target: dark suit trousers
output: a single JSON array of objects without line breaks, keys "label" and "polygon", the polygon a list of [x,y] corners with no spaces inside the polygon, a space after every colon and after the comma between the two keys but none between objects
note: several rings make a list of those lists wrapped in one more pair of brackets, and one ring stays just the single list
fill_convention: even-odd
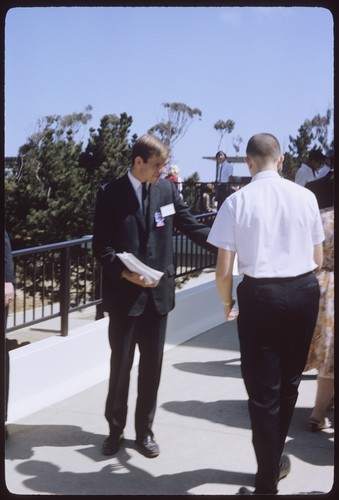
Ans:
[{"label": "dark suit trousers", "polygon": [[147,433],[152,434],[152,426],[156,408],[157,394],[160,380],[167,321],[167,315],[159,315],[154,306],[153,301],[149,299],[144,311],[140,316],[130,316],[122,315],[118,312],[110,312],[109,335],[111,350],[111,367],[108,396],[106,403],[105,417],[108,421],[111,433],[121,433],[126,425],[130,371],[132,367],[136,343],[138,345],[140,354],[138,376],[138,394],[135,415],[135,424],[136,436],[140,437]]},{"label": "dark suit trousers", "polygon": [[313,272],[296,278],[280,279],[253,279],[245,276],[237,289],[239,309],[238,324],[238,332],[240,344],[242,374],[249,398],[248,403],[252,429],[252,439],[258,466],[255,484],[255,493],[277,493],[280,460],[298,396],[298,388],[305,365],[317,317],[319,304],[319,288],[318,281]]}]

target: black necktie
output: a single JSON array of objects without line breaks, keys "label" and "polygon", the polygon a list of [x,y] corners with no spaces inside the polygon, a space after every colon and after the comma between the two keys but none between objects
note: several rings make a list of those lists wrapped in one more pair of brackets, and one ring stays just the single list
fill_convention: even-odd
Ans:
[{"label": "black necktie", "polygon": [[143,215],[145,216],[147,209],[147,202],[148,192],[148,188],[146,183],[142,183],[142,207]]}]

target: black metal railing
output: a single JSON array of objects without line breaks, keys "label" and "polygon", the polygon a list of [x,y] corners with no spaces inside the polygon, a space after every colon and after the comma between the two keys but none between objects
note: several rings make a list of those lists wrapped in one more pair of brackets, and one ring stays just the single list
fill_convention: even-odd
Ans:
[{"label": "black metal railing", "polygon": [[[60,333],[64,336],[68,336],[68,321],[70,313],[95,305],[99,306],[102,301],[102,268],[93,255],[92,248],[92,236],[86,236],[80,239],[13,251],[13,256],[16,279],[16,293],[7,322],[7,333],[55,318],[60,317]],[[173,236],[173,245],[177,278],[198,272],[205,268],[214,266],[216,262],[216,255],[194,243],[175,229]],[[213,212],[206,214],[201,214],[195,217],[210,227],[217,213]]]}]

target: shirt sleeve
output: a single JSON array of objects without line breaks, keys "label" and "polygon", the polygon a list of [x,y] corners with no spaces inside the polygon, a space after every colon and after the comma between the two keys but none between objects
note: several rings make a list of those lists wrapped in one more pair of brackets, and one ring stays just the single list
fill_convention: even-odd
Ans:
[{"label": "shirt sleeve", "polygon": [[234,210],[229,200],[230,199],[226,199],[219,210],[214,222],[209,233],[208,242],[218,248],[231,251],[236,253],[235,228],[235,221]]},{"label": "shirt sleeve", "polygon": [[312,237],[313,245],[317,245],[324,241],[325,240],[325,236],[322,221],[320,212],[317,205],[316,205],[314,225],[313,226]]}]

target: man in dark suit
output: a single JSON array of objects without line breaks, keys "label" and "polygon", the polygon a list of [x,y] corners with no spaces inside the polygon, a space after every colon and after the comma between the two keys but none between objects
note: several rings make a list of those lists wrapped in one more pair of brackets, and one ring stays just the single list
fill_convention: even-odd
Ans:
[{"label": "man in dark suit", "polygon": [[[119,449],[127,416],[127,404],[130,372],[136,343],[140,352],[138,382],[138,394],[135,416],[136,447],[144,455],[150,458],[159,455],[159,448],[154,438],[152,427],[156,406],[157,393],[160,379],[168,313],[174,308],[175,294],[175,273],[172,240],[174,225],[198,244],[215,251],[213,247],[206,243],[210,228],[197,222],[180,196],[173,183],[161,177],[169,152],[163,143],[153,135],[147,134],[137,140],[132,150],[132,168],[127,174],[101,187],[98,192],[95,210],[93,240],[94,253],[103,266],[103,299],[104,309],[109,312],[109,338],[111,349],[111,368],[105,416],[109,424],[109,435],[103,445],[103,454],[113,456]],[[147,265],[164,273],[159,281],[148,283],[143,276],[129,271],[116,255],[122,252],[131,253]],[[143,188],[147,188],[146,208],[143,215]]]}]

